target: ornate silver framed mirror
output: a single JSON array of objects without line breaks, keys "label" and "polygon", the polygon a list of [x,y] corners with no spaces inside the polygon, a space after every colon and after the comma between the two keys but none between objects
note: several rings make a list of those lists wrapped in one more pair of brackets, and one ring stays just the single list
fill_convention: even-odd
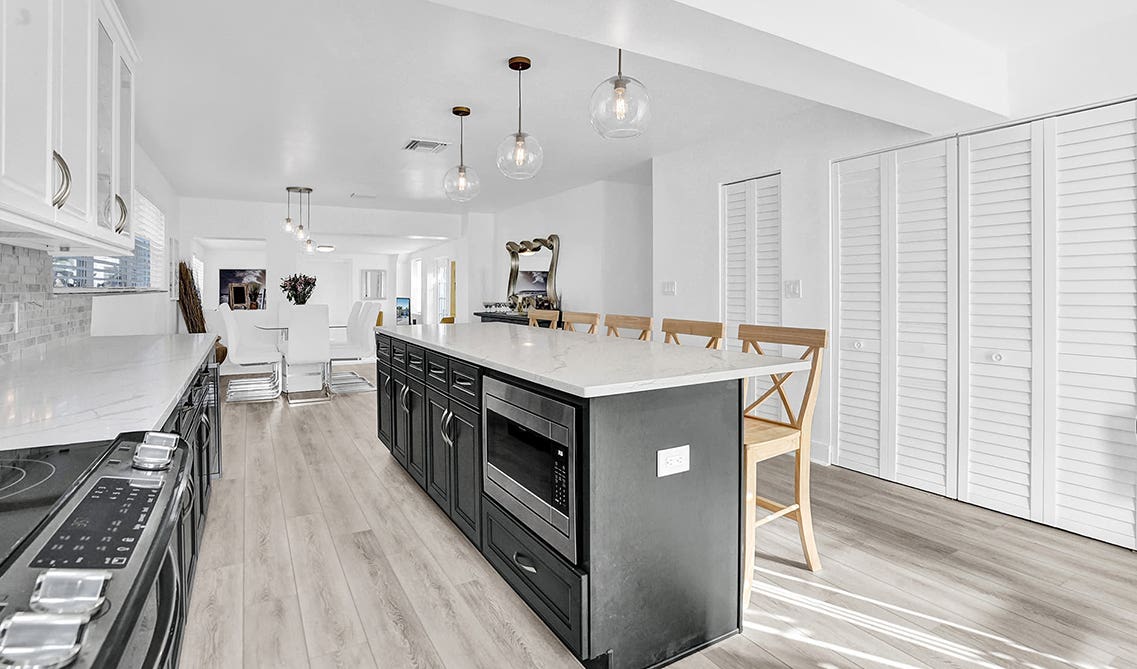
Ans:
[{"label": "ornate silver framed mirror", "polygon": [[[556,288],[556,273],[559,254],[559,238],[555,233],[543,238],[539,238],[517,242],[507,242],[505,246],[510,255],[510,272],[507,293],[510,304],[517,310],[525,300],[538,302],[533,306],[542,306],[546,308],[559,309],[559,298]],[[543,265],[545,253],[549,256],[547,270],[536,269],[536,265],[525,263],[527,267],[522,267],[522,257]]]}]

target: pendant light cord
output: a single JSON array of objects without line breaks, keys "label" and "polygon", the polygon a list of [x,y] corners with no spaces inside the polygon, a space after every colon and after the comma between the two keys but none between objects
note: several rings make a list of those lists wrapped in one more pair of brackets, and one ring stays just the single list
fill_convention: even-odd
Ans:
[{"label": "pendant light cord", "polygon": [[290,219],[291,217],[290,201],[291,195],[291,190],[286,189],[286,195],[287,209],[286,218]]},{"label": "pendant light cord", "polygon": [[618,51],[618,72],[617,77],[622,79],[622,47]]},{"label": "pendant light cord", "polygon": [[464,117],[460,116],[460,166],[464,167]]},{"label": "pendant light cord", "polygon": [[522,70],[518,69],[518,135],[522,134]]}]

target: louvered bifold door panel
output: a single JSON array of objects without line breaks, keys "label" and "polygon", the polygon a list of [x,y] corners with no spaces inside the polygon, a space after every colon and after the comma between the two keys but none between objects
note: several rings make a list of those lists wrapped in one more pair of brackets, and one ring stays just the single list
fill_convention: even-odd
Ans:
[{"label": "louvered bifold door panel", "polygon": [[1041,371],[1036,358],[1041,356],[1041,227],[1041,143],[1035,136],[1038,124],[1024,124],[960,138],[961,186],[961,248],[965,290],[961,294],[961,311],[964,361],[959,367],[968,405],[961,409],[960,436],[965,452],[959,459],[959,499],[1021,517],[1041,519],[1041,436],[1039,432]]},{"label": "louvered bifold door panel", "polygon": [[887,198],[886,159],[878,155],[836,163],[833,172],[835,191],[833,204],[838,226],[839,270],[837,279],[838,307],[835,321],[837,345],[837,465],[876,476],[890,476],[881,469],[881,446],[886,436],[882,432],[882,410],[884,384],[882,364],[884,221]]},{"label": "louvered bifold door panel", "polygon": [[895,467],[897,481],[935,493],[954,497],[957,464],[956,371],[956,273],[957,198],[956,143],[954,139],[899,150],[896,154],[895,219],[896,276]]},{"label": "louvered bifold door panel", "polygon": [[[780,175],[776,174],[722,186],[724,288],[724,316],[727,328],[727,349],[740,351],[741,343],[736,336],[739,324],[781,325],[781,238]],[[771,386],[770,377],[764,376],[748,380],[748,401],[753,400]],[[786,418],[776,401],[767,401],[756,410],[755,414],[777,419]],[[764,343],[763,352],[770,355],[781,355],[781,347]]]},{"label": "louvered bifold door panel", "polygon": [[754,238],[753,222],[756,207],[754,182],[750,180],[721,186],[721,203],[723,222],[723,311],[727,329],[727,347],[732,350],[740,350],[740,344],[735,337],[739,324],[748,323],[754,309],[752,292],[748,288],[752,281]]},{"label": "louvered bifold door panel", "polygon": [[1054,524],[1068,530],[1132,548],[1137,547],[1137,443],[1134,432],[1137,415],[1137,106],[1130,102],[1055,118],[1053,122],[1056,167],[1053,254],[1057,280],[1050,282],[1057,314],[1055,363],[1056,425],[1047,425],[1053,430]]}]

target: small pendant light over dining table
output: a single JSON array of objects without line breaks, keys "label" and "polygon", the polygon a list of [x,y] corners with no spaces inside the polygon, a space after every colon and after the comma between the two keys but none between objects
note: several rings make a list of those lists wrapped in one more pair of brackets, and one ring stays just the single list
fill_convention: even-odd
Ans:
[{"label": "small pendant light over dining table", "polygon": [[622,66],[622,49],[618,49],[618,70],[616,75],[605,80],[595,88],[590,101],[591,125],[605,139],[618,139],[635,137],[643,133],[650,118],[650,98],[644,85],[638,80],[623,73]]},{"label": "small pendant light over dining table", "polygon": [[470,108],[463,106],[454,106],[451,113],[458,117],[460,122],[460,157],[459,164],[446,172],[443,181],[443,188],[447,197],[454,202],[467,202],[476,197],[480,190],[480,178],[474,170],[466,166],[464,162],[464,118],[470,115]]},{"label": "small pendant light over dining table", "polygon": [[522,131],[522,90],[521,73],[531,67],[531,59],[523,56],[516,56],[509,59],[508,67],[518,73],[518,124],[517,131],[509,135],[502,141],[497,150],[497,165],[502,174],[511,179],[524,180],[532,178],[539,170],[543,162],[543,150],[536,138]]}]

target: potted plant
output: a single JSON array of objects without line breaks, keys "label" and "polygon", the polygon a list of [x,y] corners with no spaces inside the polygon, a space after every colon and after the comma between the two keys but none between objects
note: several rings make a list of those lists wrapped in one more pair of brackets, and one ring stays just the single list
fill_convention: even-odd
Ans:
[{"label": "potted plant", "polygon": [[297,305],[304,305],[310,297],[316,284],[316,278],[311,276],[300,274],[293,274],[282,279],[280,285],[281,290],[290,302]]}]

